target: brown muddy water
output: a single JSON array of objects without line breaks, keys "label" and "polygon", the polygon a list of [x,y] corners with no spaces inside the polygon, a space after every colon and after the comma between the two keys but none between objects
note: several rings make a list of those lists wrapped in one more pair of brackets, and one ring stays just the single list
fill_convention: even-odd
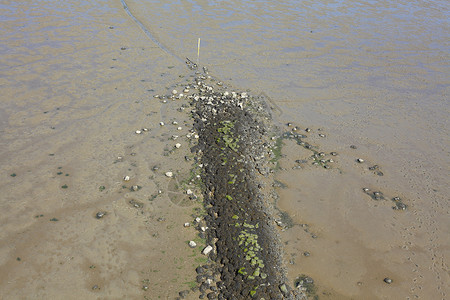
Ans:
[{"label": "brown muddy water", "polygon": [[[199,248],[191,249],[186,244],[197,232],[182,225],[198,215],[199,202],[186,200],[179,183],[190,176],[191,162],[184,162],[190,140],[184,137],[192,127],[190,117],[180,111],[182,100],[165,103],[152,97],[184,84],[189,73],[182,60],[185,56],[197,60],[197,38],[201,38],[199,62],[227,84],[256,95],[263,92],[270,98],[281,133],[297,127],[316,151],[324,152],[328,169],[310,159],[312,153],[290,140],[284,140],[276,178],[286,186],[277,188],[277,204],[289,228],[280,227],[288,276],[292,282],[302,273],[314,279],[319,299],[446,299],[449,294],[450,219],[449,214],[450,135],[449,130],[449,4],[445,1],[244,1],[125,1],[131,15],[127,14],[122,1],[5,1],[1,2],[0,53],[0,140],[1,184],[0,292],[2,299],[172,299],[195,284],[195,267],[204,261]],[[393,210],[393,197],[400,197],[407,210]],[[372,192],[381,192],[385,199],[373,200]],[[163,174],[172,170],[178,179],[169,179]],[[107,212],[102,219],[95,218],[97,212]],[[387,277],[393,280],[389,285],[382,280]],[[173,150],[177,141],[183,146]],[[187,297],[199,298],[194,292]]]}]

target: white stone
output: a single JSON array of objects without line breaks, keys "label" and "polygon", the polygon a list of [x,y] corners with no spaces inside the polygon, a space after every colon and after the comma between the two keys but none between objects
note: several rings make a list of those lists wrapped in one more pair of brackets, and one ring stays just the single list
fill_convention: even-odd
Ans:
[{"label": "white stone", "polygon": [[173,125],[177,125],[179,123],[177,121],[173,121],[172,123]]},{"label": "white stone", "polygon": [[189,247],[194,248],[198,245],[193,241],[190,241],[189,243]]},{"label": "white stone", "polygon": [[130,179],[130,177],[128,176],[126,176],[122,179],[125,181],[129,181]]},{"label": "white stone", "polygon": [[195,134],[194,137],[196,139],[200,138],[199,137],[199,135]]},{"label": "white stone", "polygon": [[209,228],[207,227],[201,227],[201,230],[204,232]]},{"label": "white stone", "polygon": [[165,125],[164,122],[160,122],[159,124],[160,126],[164,126]]},{"label": "white stone", "polygon": [[189,222],[185,222],[187,223],[184,223],[184,227],[190,227],[190,223]]},{"label": "white stone", "polygon": [[213,249],[213,247],[209,245],[205,247],[202,252],[204,255],[208,255]]},{"label": "white stone", "polygon": [[135,133],[137,134],[141,134],[143,132],[140,130],[136,130]]},{"label": "white stone", "polygon": [[188,195],[189,195],[193,194],[192,190],[188,189],[186,191],[187,196]]},{"label": "white stone", "polygon": [[202,222],[201,221],[201,218],[200,217],[196,217],[195,221],[198,223]]},{"label": "white stone", "polygon": [[170,178],[173,177],[173,173],[169,171],[170,172],[166,172],[165,175]]},{"label": "white stone", "polygon": [[182,127],[178,127],[177,130],[182,130]]},{"label": "white stone", "polygon": [[178,93],[177,90],[174,89],[172,92],[173,96],[174,95]]},{"label": "white stone", "polygon": [[178,142],[175,146],[176,148],[180,148],[181,146],[180,142],[179,144]]}]

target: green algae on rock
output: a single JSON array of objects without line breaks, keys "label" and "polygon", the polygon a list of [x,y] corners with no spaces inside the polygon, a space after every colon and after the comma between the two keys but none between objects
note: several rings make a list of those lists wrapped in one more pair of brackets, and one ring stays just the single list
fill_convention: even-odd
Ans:
[{"label": "green algae on rock", "polygon": [[[240,93],[228,90],[227,86],[214,84],[215,81],[204,68],[204,73],[196,72],[195,83],[190,85],[192,93],[189,97],[191,101],[194,129],[199,134],[198,144],[192,148],[203,167],[201,177],[204,187],[204,199],[207,245],[211,245],[214,250],[207,254],[211,262],[207,267],[215,270],[213,278],[201,276],[196,279],[202,285],[212,286],[211,278],[217,285],[208,296],[229,299],[253,298],[258,299],[302,299],[306,295],[300,291],[293,291],[287,283],[282,261],[282,252],[278,237],[273,225],[272,215],[268,201],[258,188],[259,176],[268,175],[268,164],[271,158],[278,155],[269,146],[274,143],[269,134],[270,113],[263,99],[251,96],[246,92]],[[281,148],[281,138],[275,143]]]}]

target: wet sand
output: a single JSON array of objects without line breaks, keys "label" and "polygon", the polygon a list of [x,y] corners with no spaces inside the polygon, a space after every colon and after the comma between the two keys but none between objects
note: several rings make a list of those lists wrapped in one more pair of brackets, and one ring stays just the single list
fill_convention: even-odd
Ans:
[{"label": "wet sand", "polygon": [[[191,165],[182,158],[189,153],[185,136],[192,125],[186,114],[177,112],[181,102],[164,104],[152,97],[156,92],[165,93],[183,79],[178,76],[188,73],[186,67],[160,50],[136,26],[119,3],[76,2],[72,3],[10,3],[2,8],[2,15],[7,16],[2,31],[1,79],[2,83],[0,159],[2,163],[0,265],[1,299],[143,299],[173,299],[182,290],[189,289],[195,282],[195,267],[205,261],[198,248],[192,250],[187,245],[188,240],[197,239],[194,228],[183,228],[184,222],[193,222],[199,203],[191,201],[183,205],[174,197],[169,197],[168,190],[170,179],[163,174],[171,170],[181,180],[189,174]],[[172,151],[176,142],[170,139],[174,133],[178,135],[182,148]],[[103,218],[96,219],[97,212],[107,212]],[[134,132],[144,128],[149,130],[139,135]],[[184,190],[174,190],[182,199]],[[140,186],[138,191],[131,191],[133,185]],[[132,203],[142,203],[143,207],[135,207]],[[168,124],[161,128],[160,121]],[[125,175],[132,179],[124,182]]]},{"label": "wet sand", "polygon": [[[4,17],[1,39],[0,159],[3,170],[1,188],[0,288],[3,299],[82,298],[124,298],[174,299],[179,291],[195,285],[195,267],[205,261],[199,250],[187,248],[187,241],[196,237],[195,229],[182,227],[185,222],[192,222],[201,203],[180,202],[179,198],[169,197],[167,170],[186,177],[191,165],[184,160],[188,147],[170,151],[176,142],[170,139],[173,133],[183,137],[193,125],[187,114],[177,111],[182,102],[162,103],[152,95],[169,93],[179,83],[184,83],[189,73],[178,57],[196,57],[197,37],[202,37],[201,63],[207,65],[224,82],[242,90],[250,89],[254,95],[264,92],[272,100],[281,132],[293,129],[284,125],[289,121],[302,130],[311,127],[306,140],[323,152],[338,152],[329,170],[311,164],[309,151],[285,139],[277,178],[288,187],[277,189],[279,210],[287,212],[296,226],[281,231],[290,281],[303,273],[314,278],[321,299],[444,299],[448,294],[449,195],[448,66],[448,4],[441,2],[356,5],[305,4],[292,12],[290,1],[272,5],[263,1],[252,7],[236,3],[209,6],[203,2],[175,4],[126,1],[130,11],[168,51],[155,44],[126,12],[120,3],[75,2],[67,4],[48,2],[39,4],[10,2],[0,8]],[[393,211],[391,198],[398,196],[408,205],[407,211]],[[361,190],[382,191],[387,200],[375,201]],[[379,164],[384,176],[379,176],[367,168]],[[94,217],[98,211],[108,212],[101,220]],[[130,205],[130,199],[144,204],[143,208]],[[293,170],[303,158],[309,162]],[[135,184],[143,188],[133,192],[129,189]],[[390,285],[383,282],[385,276],[393,279]],[[366,163],[358,164],[355,159],[362,158]],[[150,131],[135,134],[146,127]],[[131,181],[122,181],[127,174]]]}]

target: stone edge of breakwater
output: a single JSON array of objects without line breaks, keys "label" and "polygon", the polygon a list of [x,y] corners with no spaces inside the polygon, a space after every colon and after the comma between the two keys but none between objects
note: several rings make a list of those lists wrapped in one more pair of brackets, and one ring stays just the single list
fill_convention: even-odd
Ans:
[{"label": "stone edge of breakwater", "polygon": [[206,227],[206,247],[204,251],[209,257],[208,263],[196,269],[201,296],[210,299],[241,299],[245,298],[264,299],[306,299],[306,295],[297,289],[293,290],[288,283],[283,265],[283,252],[274,223],[275,214],[270,193],[266,187],[272,182],[270,165],[276,158],[273,149],[276,143],[275,131],[269,105],[264,96],[253,96],[246,92],[235,92],[210,75],[205,67],[201,73],[189,59],[188,66],[195,71],[194,81],[191,85],[192,92],[189,97],[194,127],[199,136],[198,144],[191,149],[201,166],[204,198],[203,203],[206,213],[204,220]]}]

